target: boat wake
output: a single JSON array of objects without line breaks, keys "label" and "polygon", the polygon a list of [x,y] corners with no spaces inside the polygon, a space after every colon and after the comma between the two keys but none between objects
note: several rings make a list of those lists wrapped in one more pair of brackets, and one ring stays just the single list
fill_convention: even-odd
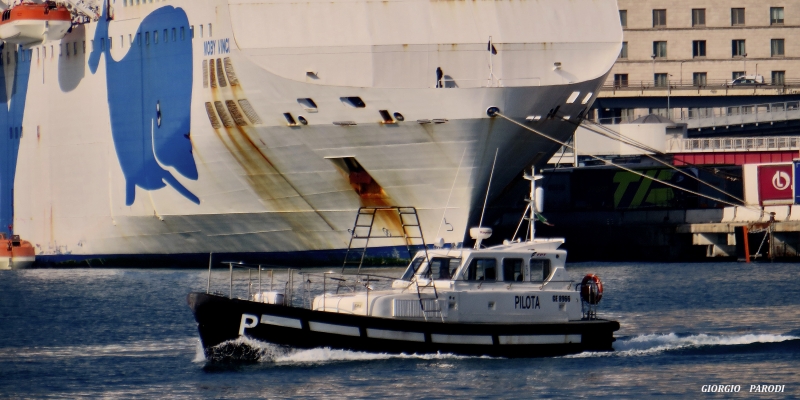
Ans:
[{"label": "boat wake", "polygon": [[669,352],[683,352],[687,351],[704,353],[713,352],[733,352],[734,347],[741,350],[742,345],[751,348],[756,345],[761,350],[768,350],[761,347],[763,345],[770,345],[779,343],[789,344],[793,347],[800,348],[800,337],[793,335],[763,334],[724,335],[702,334],[683,335],[674,333],[666,334],[651,334],[620,338],[613,344],[615,352],[588,352],[567,356],[568,358],[645,356]]},{"label": "boat wake", "polygon": [[271,363],[279,365],[306,364],[321,364],[335,362],[400,359],[435,360],[442,360],[490,358],[492,357],[476,357],[437,353],[438,354],[405,354],[371,353],[327,348],[299,349],[267,343],[244,337],[222,343],[213,348],[213,355],[210,360],[204,356],[202,348],[199,344],[194,362],[221,361],[245,361],[263,363]]},{"label": "boat wake", "polygon": [[83,358],[120,357],[145,358],[172,357],[184,354],[187,347],[187,341],[193,339],[181,338],[172,338],[170,339],[158,339],[102,344],[66,346],[36,346],[22,347],[0,348],[0,362],[22,359],[60,359]]}]

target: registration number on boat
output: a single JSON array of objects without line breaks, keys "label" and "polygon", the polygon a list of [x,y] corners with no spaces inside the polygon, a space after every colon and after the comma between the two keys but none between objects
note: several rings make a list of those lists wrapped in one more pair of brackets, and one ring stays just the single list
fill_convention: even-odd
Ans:
[{"label": "registration number on boat", "polygon": [[567,295],[553,295],[552,297],[552,301],[555,302],[562,303],[571,302],[571,296]]}]

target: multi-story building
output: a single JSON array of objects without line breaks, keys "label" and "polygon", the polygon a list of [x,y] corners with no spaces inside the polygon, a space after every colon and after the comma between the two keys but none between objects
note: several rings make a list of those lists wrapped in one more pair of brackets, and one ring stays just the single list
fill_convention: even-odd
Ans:
[{"label": "multi-story building", "polygon": [[[605,91],[596,105],[600,117],[615,117],[626,120],[651,112],[677,119],[686,118],[697,112],[717,107],[719,112],[729,112],[725,107],[794,100],[800,92],[800,0],[618,0],[620,19],[623,26],[624,38],[619,58],[608,79]],[[750,85],[734,85],[732,80],[743,75],[755,76]],[[744,86],[754,90],[736,91]],[[642,89],[637,95],[635,88]]]},{"label": "multi-story building", "polygon": [[711,0],[619,0],[620,16],[624,31],[623,48],[611,76],[617,82],[632,85],[644,84],[665,86],[668,80],[674,83],[700,85],[730,81],[741,75],[763,75],[767,83],[783,84],[792,79],[800,79],[800,1],[772,0],[741,0],[733,1]]}]

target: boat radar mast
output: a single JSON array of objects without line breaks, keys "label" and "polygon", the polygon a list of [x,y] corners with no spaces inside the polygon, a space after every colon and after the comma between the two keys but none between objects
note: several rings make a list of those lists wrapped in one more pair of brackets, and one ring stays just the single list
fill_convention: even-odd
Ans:
[{"label": "boat radar mast", "polygon": [[526,218],[529,222],[529,239],[532,243],[535,238],[535,228],[536,214],[543,212],[543,197],[544,191],[543,187],[536,187],[536,181],[542,179],[544,175],[535,175],[535,169],[532,167],[530,175],[526,170],[523,174],[523,179],[531,181],[530,197],[525,199],[529,204],[530,215]]}]

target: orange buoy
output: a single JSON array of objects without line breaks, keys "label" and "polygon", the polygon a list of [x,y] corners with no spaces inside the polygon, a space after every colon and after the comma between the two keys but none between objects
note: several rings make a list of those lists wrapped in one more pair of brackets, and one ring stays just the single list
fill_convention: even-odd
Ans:
[{"label": "orange buoy", "polygon": [[587,274],[583,279],[581,283],[581,296],[582,300],[589,304],[594,305],[598,304],[602,298],[603,290],[603,286],[599,277],[593,274]]}]

